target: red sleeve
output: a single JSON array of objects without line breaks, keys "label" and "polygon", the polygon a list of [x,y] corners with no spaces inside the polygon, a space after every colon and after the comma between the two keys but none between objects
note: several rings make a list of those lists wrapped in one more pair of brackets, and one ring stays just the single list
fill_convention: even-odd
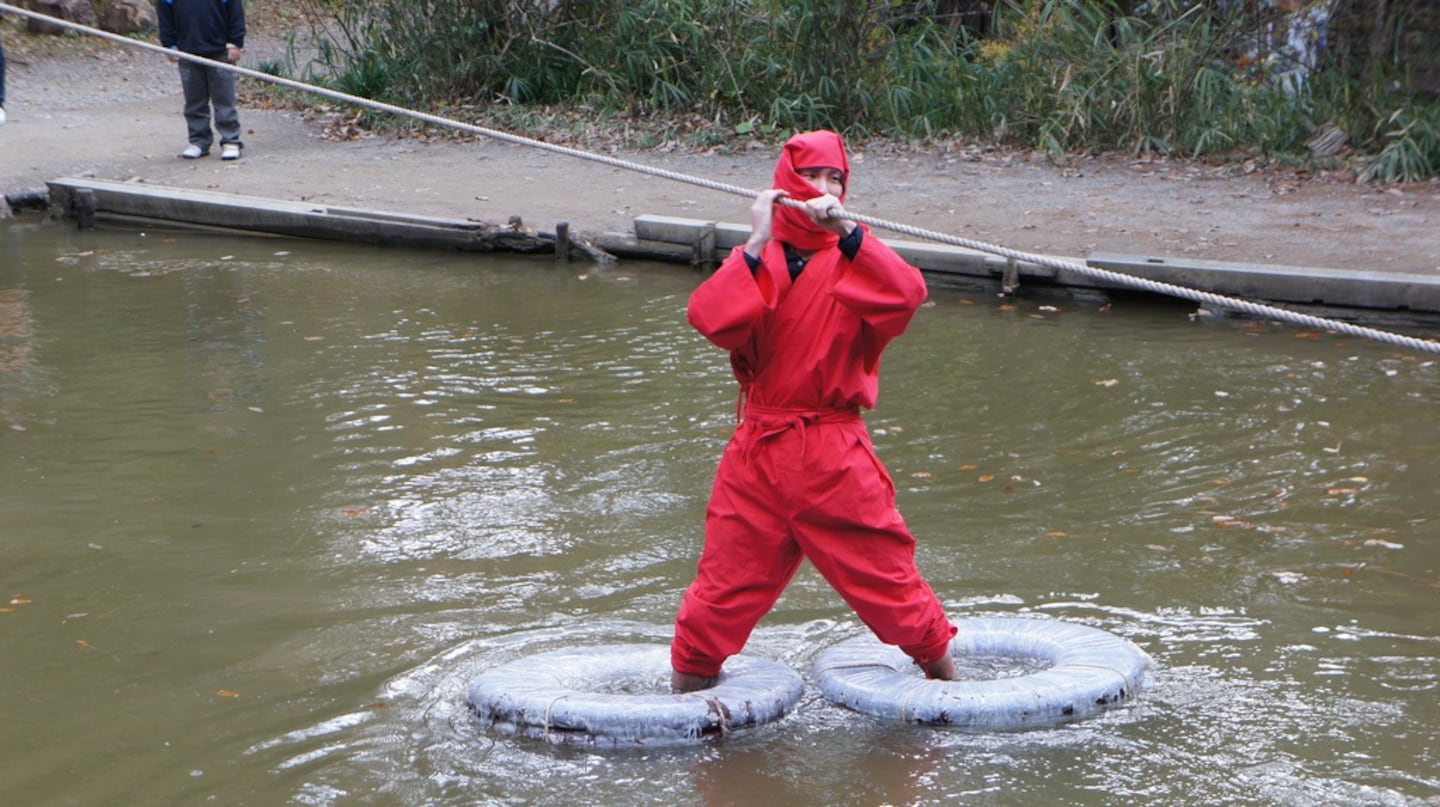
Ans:
[{"label": "red sleeve", "polygon": [[867,233],[854,260],[841,260],[842,273],[833,290],[834,297],[866,322],[885,342],[903,333],[928,293],[923,277],[918,269],[910,265],[881,240]]},{"label": "red sleeve", "polygon": [[774,296],[766,268],[762,265],[753,276],[743,254],[743,247],[736,247],[716,271],[691,294],[687,311],[687,319],[693,327],[713,343],[726,350],[734,350],[747,343],[753,326],[771,307]]}]

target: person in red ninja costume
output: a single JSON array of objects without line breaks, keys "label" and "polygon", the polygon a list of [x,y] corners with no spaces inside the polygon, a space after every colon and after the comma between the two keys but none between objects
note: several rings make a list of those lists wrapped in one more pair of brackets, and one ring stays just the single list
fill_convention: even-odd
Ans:
[{"label": "person in red ninja costume", "polygon": [[[710,341],[727,352],[740,389],[739,423],[720,460],[706,512],[704,546],[695,579],[685,593],[677,614],[671,650],[673,690],[687,692],[712,686],[726,658],[741,651],[757,622],[770,610],[806,557],[883,642],[899,645],[931,678],[954,679],[956,670],[948,648],[955,629],[914,563],[915,542],[896,507],[893,481],[876,455],[860,411],[877,403],[879,359],[888,343],[903,333],[928,293],[922,275],[864,227],[839,217],[851,176],[843,141],[835,132],[817,131],[794,136],[784,145],[774,170],[774,188],[759,193],[751,209],[752,233],[689,298],[687,321]],[[801,210],[776,202],[783,197],[805,203]]]}]

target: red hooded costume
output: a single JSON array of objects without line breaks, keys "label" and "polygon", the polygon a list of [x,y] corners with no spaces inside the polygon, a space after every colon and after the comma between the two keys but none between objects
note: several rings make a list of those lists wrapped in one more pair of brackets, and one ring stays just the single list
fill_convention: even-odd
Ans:
[{"label": "red hooded costume", "polygon": [[[804,211],[777,204],[769,241],[753,274],[740,246],[691,294],[687,320],[710,341],[728,351],[741,391],[742,418],[721,459],[706,513],[705,543],[696,579],[686,591],[676,619],[671,662],[678,672],[707,678],[718,674],[724,659],[741,651],[755,625],[770,610],[806,556],[882,641],[896,645],[922,665],[945,655],[955,630],[914,563],[915,542],[896,507],[892,480],[875,454],[859,410],[876,404],[880,355],[891,340],[903,333],[927,293],[922,275],[878,239],[863,233],[852,259],[838,247],[839,236],[812,223]],[[801,201],[820,195],[797,169],[839,168],[848,190],[850,173],[842,140],[834,132],[800,134],[787,142],[776,164],[774,185]],[[787,266],[784,243],[803,251],[817,250],[793,282]]]}]

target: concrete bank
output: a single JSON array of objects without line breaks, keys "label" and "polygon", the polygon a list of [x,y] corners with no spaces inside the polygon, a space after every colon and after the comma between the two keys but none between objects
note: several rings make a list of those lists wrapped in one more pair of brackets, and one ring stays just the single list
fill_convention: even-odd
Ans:
[{"label": "concrete bank", "polygon": [[[162,186],[61,177],[48,183],[50,214],[75,220],[83,226],[97,220],[211,228],[253,233],[371,243],[413,248],[534,254],[562,252],[602,259],[611,256],[713,267],[749,234],[745,225],[654,215],[635,216],[633,233],[602,233],[587,240],[571,239],[560,224],[558,233],[538,232],[517,224],[502,226],[477,222],[337,207]],[[1421,274],[1238,263],[1096,252],[1079,263],[1122,274],[1256,302],[1279,304],[1358,322],[1410,322],[1440,328],[1440,277]],[[1129,287],[1077,272],[962,248],[885,237],[899,253],[937,282],[990,287],[1002,293],[1016,293],[1028,288],[1058,287],[1082,294],[1128,292]]]},{"label": "concrete bank", "polygon": [[[1290,304],[1311,308],[1345,310],[1347,319],[1364,319],[1386,313],[1416,314],[1440,324],[1440,277],[1422,274],[1230,263],[1217,261],[1096,253],[1083,260],[1086,265],[1127,275],[1248,300]],[[1114,292],[1129,288],[1068,270],[957,247],[887,238],[887,242],[913,265],[941,280],[995,284],[1002,293],[1015,292],[1026,286],[1053,286]],[[634,237],[610,233],[597,241],[598,246],[622,257],[659,258],[691,262],[702,266],[713,265],[749,236],[746,226],[660,216],[637,216]]]}]

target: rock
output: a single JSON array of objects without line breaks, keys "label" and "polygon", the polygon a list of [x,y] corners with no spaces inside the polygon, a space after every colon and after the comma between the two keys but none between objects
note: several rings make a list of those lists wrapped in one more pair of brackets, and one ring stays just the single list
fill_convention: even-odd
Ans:
[{"label": "rock", "polygon": [[[29,10],[45,14],[66,21],[93,27],[96,21],[94,9],[89,0],[21,0],[20,5]],[[64,27],[36,19],[30,17],[27,29],[33,33],[56,35],[64,33],[69,29]]]},{"label": "rock", "polygon": [[105,6],[100,16],[100,27],[105,31],[125,35],[152,30],[158,25],[153,3],[149,0],[110,0]]}]

